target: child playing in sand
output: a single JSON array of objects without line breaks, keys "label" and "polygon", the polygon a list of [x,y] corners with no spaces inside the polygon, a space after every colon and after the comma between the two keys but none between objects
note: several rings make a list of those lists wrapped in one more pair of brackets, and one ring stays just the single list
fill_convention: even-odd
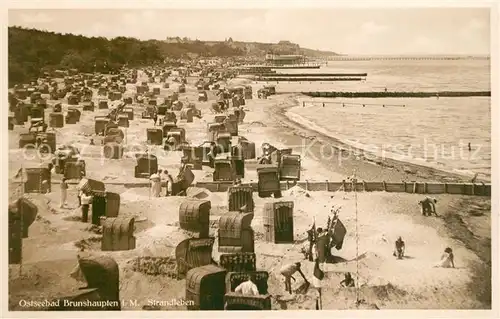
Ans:
[{"label": "child playing in sand", "polygon": [[450,268],[455,268],[454,261],[454,256],[451,248],[447,247],[444,252],[445,253],[441,256],[441,260],[433,267]]},{"label": "child playing in sand", "polygon": [[343,287],[355,287],[355,283],[350,273],[348,272],[343,276],[345,277],[344,280],[341,281],[340,284]]}]

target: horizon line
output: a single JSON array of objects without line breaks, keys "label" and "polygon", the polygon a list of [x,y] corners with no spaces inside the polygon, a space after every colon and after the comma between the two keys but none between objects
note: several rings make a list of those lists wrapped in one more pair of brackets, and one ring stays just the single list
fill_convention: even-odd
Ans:
[{"label": "horizon line", "polygon": [[[300,49],[305,49],[315,51],[335,53],[330,57],[340,56],[363,57],[415,57],[420,56],[447,57],[487,57],[491,58],[491,53],[449,53],[445,54],[441,53],[404,53],[400,54],[378,53],[369,54],[349,53],[342,53],[324,49],[318,49],[303,47],[299,44],[288,40],[281,40],[277,42],[244,41],[232,39],[232,42],[246,43],[269,44],[279,44],[280,41],[287,41],[293,44],[298,44]],[[143,40],[135,37],[127,36],[115,36],[115,37],[78,34],[70,32],[63,33],[63,32],[37,28],[17,25],[8,25],[8,28],[18,28],[28,30],[33,30],[64,35],[80,36],[91,39],[92,38],[104,38],[108,40],[112,40],[121,37],[145,42],[150,41],[166,42],[166,44],[177,44],[175,43],[168,43],[168,38],[177,38],[181,39],[186,38],[190,41],[209,42],[216,42],[225,43],[225,40],[210,40],[192,39],[187,37],[166,35],[164,39],[151,38]]]}]

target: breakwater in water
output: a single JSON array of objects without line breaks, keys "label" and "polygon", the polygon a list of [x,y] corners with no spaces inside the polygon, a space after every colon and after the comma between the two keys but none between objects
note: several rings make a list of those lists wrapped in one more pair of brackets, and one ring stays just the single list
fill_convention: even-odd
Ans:
[{"label": "breakwater in water", "polygon": [[468,97],[491,96],[491,91],[442,91],[438,92],[300,92],[306,96],[315,97],[342,98],[400,98],[404,97],[413,98],[441,97]]},{"label": "breakwater in water", "polygon": [[270,82],[305,82],[320,81],[324,82],[331,81],[361,81],[365,79],[366,78],[354,77],[259,77],[258,79],[259,81]]},{"label": "breakwater in water", "polygon": [[268,77],[268,76],[277,77],[367,77],[368,73],[276,73],[268,72],[270,73],[265,73],[261,74],[261,76]]},{"label": "breakwater in water", "polygon": [[278,66],[270,66],[271,69],[318,69],[322,66],[320,65],[282,65]]}]

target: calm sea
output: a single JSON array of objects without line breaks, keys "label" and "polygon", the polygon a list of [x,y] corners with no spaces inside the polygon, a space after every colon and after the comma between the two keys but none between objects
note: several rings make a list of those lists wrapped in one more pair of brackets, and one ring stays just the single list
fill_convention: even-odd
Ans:
[{"label": "calm sea", "polygon": [[[337,99],[307,98],[305,107],[299,106],[289,110],[289,116],[316,130],[337,138],[351,145],[363,148],[379,155],[430,166],[471,176],[478,173],[480,179],[491,180],[491,110],[490,97],[445,98],[433,98]],[[337,72],[368,73],[366,80],[361,82],[299,83],[281,83],[277,85],[277,90],[284,92],[315,91],[382,91],[385,87],[389,91],[443,91],[447,90],[462,91],[490,91],[490,60],[452,60],[450,61],[362,61],[332,62],[318,70],[280,70],[279,73],[332,73]],[[323,108],[322,101],[336,103],[326,103]]]}]

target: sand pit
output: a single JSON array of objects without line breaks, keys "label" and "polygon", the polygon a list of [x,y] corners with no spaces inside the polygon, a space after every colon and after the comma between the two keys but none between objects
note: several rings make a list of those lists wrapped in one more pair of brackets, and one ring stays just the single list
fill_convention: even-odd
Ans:
[{"label": "sand pit", "polygon": [[[368,304],[373,303],[383,309],[412,308],[422,309],[485,308],[488,304],[476,298],[470,285],[475,278],[472,266],[482,262],[484,256],[478,256],[472,240],[465,246],[449,228],[449,213],[466,221],[465,227],[482,238],[490,238],[487,210],[489,199],[475,200],[461,196],[437,195],[439,218],[422,216],[417,205],[422,195],[375,192],[371,193],[309,192],[296,186],[283,193],[283,200],[294,200],[294,244],[272,244],[264,241],[263,208],[268,199],[259,198],[254,193],[255,211],[252,226],[255,232],[255,249],[257,256],[257,268],[269,272],[269,291],[273,296],[273,309],[314,309],[317,292],[312,288],[303,294],[286,295],[279,269],[286,263],[302,261],[302,269],[308,280],[312,280],[314,264],[303,259],[300,248],[307,239],[306,233],[315,217],[317,227],[325,227],[332,206],[341,208],[339,216],[348,231],[342,249],[333,253],[341,263],[323,265],[326,275],[323,291],[323,309],[351,309],[358,293]],[[39,217],[30,228],[29,237],[23,241],[23,271],[19,277],[18,266],[9,266],[10,310],[22,310],[18,303],[21,298],[38,299],[53,298],[69,293],[79,285],[68,278],[82,246],[86,250],[111,256],[118,262],[120,269],[120,298],[126,300],[139,300],[137,305],[125,304],[123,308],[129,310],[141,310],[149,298],[166,300],[184,298],[185,280],[175,279],[172,259],[175,246],[189,235],[178,227],[180,204],[186,197],[170,197],[152,198],[148,187],[125,188],[121,183],[146,183],[146,179],[133,178],[135,162],[133,158],[117,160],[101,160],[98,156],[101,147],[88,145],[93,128],[93,117],[105,111],[91,113],[84,112],[80,124],[66,126],[58,131],[57,143],[81,143],[89,177],[109,183],[107,190],[119,193],[121,197],[120,216],[133,217],[136,221],[135,225],[136,249],[127,251],[101,252],[98,231],[77,219],[80,214],[74,187],[70,188],[67,209],[58,208],[58,184],[54,184],[52,194],[30,196],[38,205]],[[266,110],[280,104],[293,103],[292,98],[273,97],[267,100],[248,100],[245,108],[249,110],[239,132],[259,147],[264,142],[269,142],[277,147],[291,147],[299,151],[300,146],[289,146],[288,140],[298,138],[293,132],[285,131]],[[188,197],[211,201],[211,235],[215,237],[218,218],[227,211],[227,193],[211,193],[207,189],[193,188],[188,191]],[[209,110],[210,102],[195,102],[204,117],[191,123],[178,123],[186,129],[186,136],[193,144],[205,142],[207,123],[212,121],[213,115]],[[327,164],[304,157],[301,174],[303,180],[343,180],[347,175],[325,168]],[[14,131],[9,132],[9,175],[12,195],[18,187],[13,178],[20,166],[39,164],[39,160],[22,163],[22,156],[16,149],[17,135],[27,129],[16,126]],[[136,119],[127,131],[127,146],[132,150],[145,148],[146,128],[153,126],[152,121]],[[157,147],[149,150],[159,154],[159,167],[168,170],[174,175],[179,167],[181,152],[164,153]],[[438,269],[432,267],[447,246],[454,249],[456,269]],[[407,244],[407,258],[399,260],[392,256],[394,241],[401,235]],[[351,272],[359,285],[359,290],[338,287],[345,272]],[[202,171],[194,171],[197,181],[211,181],[211,170],[205,166]],[[181,99],[196,100],[197,93],[191,81]],[[148,265],[150,271],[137,267],[138,258],[147,257],[157,266]],[[460,206],[462,199],[477,206],[472,213],[467,213],[467,208]],[[248,169],[244,182],[256,180],[256,172]],[[170,94],[177,86],[172,84],[170,89],[161,89],[161,97]],[[142,107],[134,106],[136,118],[140,117]],[[298,288],[302,283],[300,275],[292,288]],[[172,306],[161,310],[181,310],[184,308]],[[218,260],[216,239],[213,257]],[[156,274],[158,266],[164,274]],[[254,93],[259,86],[254,84]],[[485,212],[475,216],[478,211]]]}]

